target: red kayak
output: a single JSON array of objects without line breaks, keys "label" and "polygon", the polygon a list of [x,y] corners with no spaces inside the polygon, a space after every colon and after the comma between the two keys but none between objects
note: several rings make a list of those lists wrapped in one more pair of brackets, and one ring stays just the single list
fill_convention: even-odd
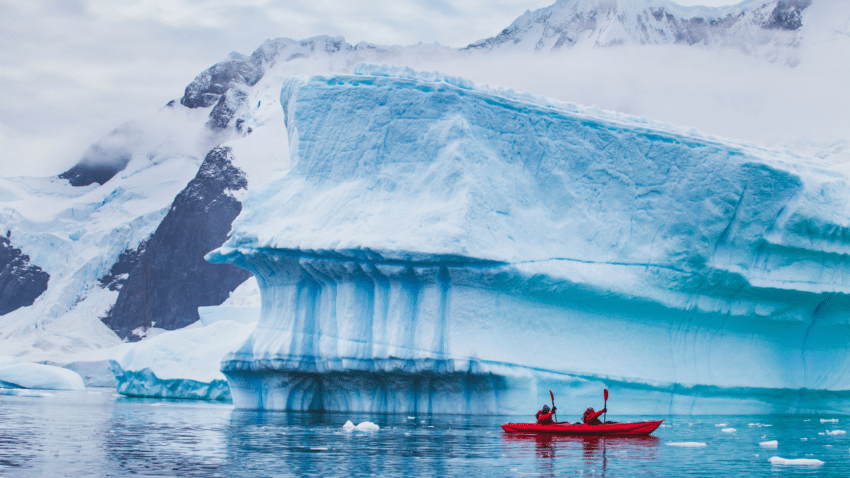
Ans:
[{"label": "red kayak", "polygon": [[574,436],[648,436],[659,427],[663,420],[656,421],[629,423],[618,423],[595,425],[576,425],[568,423],[557,423],[545,425],[535,424],[505,424],[501,426],[506,433],[547,434]]}]

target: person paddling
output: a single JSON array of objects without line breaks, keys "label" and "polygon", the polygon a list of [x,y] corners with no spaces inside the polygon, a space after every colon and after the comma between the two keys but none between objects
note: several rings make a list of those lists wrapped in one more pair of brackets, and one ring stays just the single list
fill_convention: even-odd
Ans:
[{"label": "person paddling", "polygon": [[593,408],[589,407],[584,413],[582,417],[583,423],[587,425],[601,425],[602,421],[598,417],[604,413],[607,412],[607,408],[604,408],[596,413]]},{"label": "person paddling", "polygon": [[556,411],[556,407],[552,407],[551,412],[548,405],[544,405],[541,410],[536,413],[537,423],[543,425],[549,424],[553,424],[554,422],[552,418]]}]

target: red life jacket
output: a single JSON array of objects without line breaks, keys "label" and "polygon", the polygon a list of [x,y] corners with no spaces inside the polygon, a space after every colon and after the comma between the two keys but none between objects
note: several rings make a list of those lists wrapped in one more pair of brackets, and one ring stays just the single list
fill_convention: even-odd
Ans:
[{"label": "red life jacket", "polygon": [[537,419],[537,424],[542,424],[542,425],[555,423],[554,422],[551,416],[553,416],[555,412],[550,412],[546,414],[543,414],[542,411],[538,411],[536,415]]}]

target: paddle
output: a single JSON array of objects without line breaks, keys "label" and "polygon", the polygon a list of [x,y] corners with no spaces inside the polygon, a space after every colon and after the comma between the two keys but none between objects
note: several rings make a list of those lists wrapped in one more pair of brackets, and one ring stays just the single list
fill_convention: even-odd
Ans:
[{"label": "paddle", "polygon": [[604,407],[606,411],[604,414],[603,423],[607,421],[607,401],[609,394],[607,388],[604,390],[603,396],[604,394],[604,400],[605,404]]},{"label": "paddle", "polygon": [[552,403],[553,413],[553,417],[555,417],[555,420],[552,421],[556,422],[556,415],[554,411],[555,406],[554,403],[554,396],[551,390],[549,390]]}]

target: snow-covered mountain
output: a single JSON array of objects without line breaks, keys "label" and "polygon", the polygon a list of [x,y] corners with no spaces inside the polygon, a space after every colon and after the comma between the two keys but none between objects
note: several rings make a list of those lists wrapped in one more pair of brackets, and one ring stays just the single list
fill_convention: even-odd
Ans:
[{"label": "snow-covered mountain", "polygon": [[686,7],[664,0],[559,0],[552,6],[534,11],[528,11],[496,36],[468,45],[468,49],[484,50],[555,51],[565,48],[586,46],[601,47],[634,44],[677,44],[696,45],[714,49],[730,48],[774,61],[784,61],[791,65],[797,65],[796,47],[799,43],[804,10],[811,5],[811,0],[746,1],[734,6],[714,8],[696,6]]},{"label": "snow-covered mountain", "polygon": [[[234,53],[202,73],[176,98],[151,116],[126,123],[93,145],[78,163],[57,178],[0,178],[0,289],[0,354],[63,362],[105,358],[104,350],[124,340],[137,340],[161,329],[174,330],[197,320],[197,307],[219,304],[248,275],[232,265],[208,264],[202,256],[223,243],[246,193],[284,175],[292,166],[280,95],[283,82],[294,75],[346,73],[363,61],[437,69],[487,82],[564,99],[621,109],[618,102],[607,104],[592,95],[606,91],[592,75],[584,75],[593,86],[591,94],[569,81],[582,76],[577,58],[563,55],[583,49],[592,57],[619,53],[665,55],[674,52],[687,68],[704,63],[696,73],[716,72],[716,65],[730,62],[729,71],[749,68],[779,80],[776,87],[755,88],[746,82],[668,85],[655,96],[651,107],[632,106],[626,110],[711,130],[713,115],[755,125],[762,117],[781,118],[796,137],[776,127],[740,128],[739,138],[759,142],[789,139],[773,146],[802,145],[828,165],[846,157],[848,132],[820,110],[841,110],[846,101],[846,91],[829,82],[816,88],[820,95],[831,95],[829,107],[812,106],[802,114],[795,110],[800,103],[809,108],[808,91],[793,86],[814,76],[841,84],[841,75],[811,74],[809,64],[845,68],[828,60],[832,54],[848,51],[848,11],[836,0],[794,1],[753,1],[722,9],[682,7],[666,1],[619,1],[563,0],[550,7],[523,15],[500,35],[457,50],[436,45],[380,46],[362,43],[353,46],[340,37],[317,37],[301,41],[284,38],[267,41],[249,56]],[[666,116],[654,109],[679,91],[683,98],[672,111],[686,114]],[[718,96],[729,96],[737,114],[724,114]],[[665,78],[674,79],[679,71],[665,61]],[[704,57],[705,51],[723,55],[732,46],[734,56]],[[754,97],[755,108],[738,108]],[[677,50],[653,49],[666,42]],[[776,102],[774,89],[783,93],[782,102]]]}]

